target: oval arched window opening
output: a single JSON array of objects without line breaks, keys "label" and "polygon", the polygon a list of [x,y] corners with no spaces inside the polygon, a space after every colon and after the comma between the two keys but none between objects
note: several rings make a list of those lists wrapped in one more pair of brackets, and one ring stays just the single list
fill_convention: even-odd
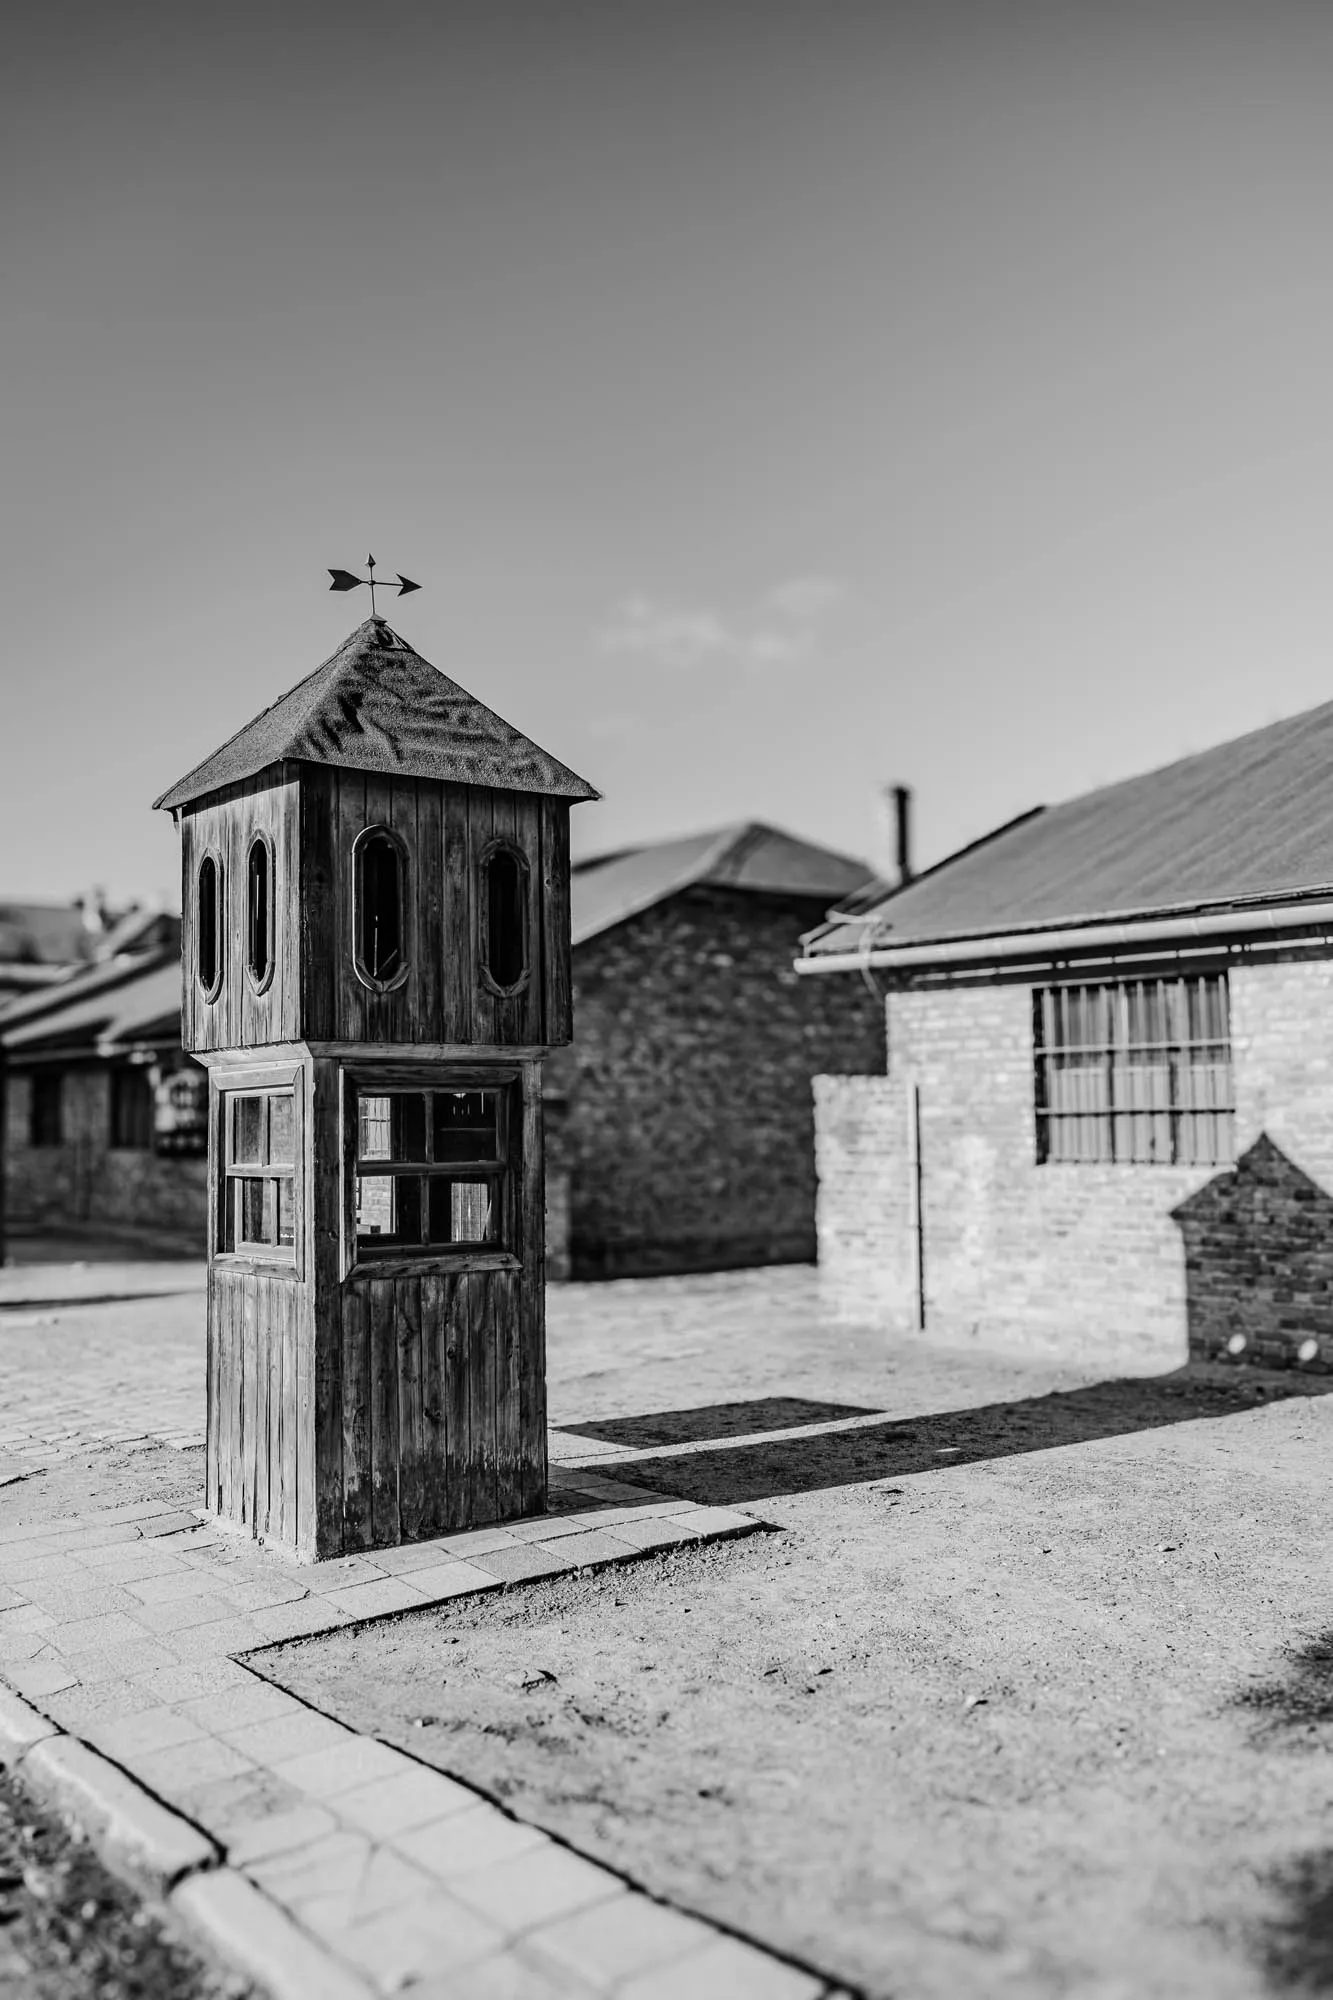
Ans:
[{"label": "oval arched window opening", "polygon": [[381,990],[396,983],[405,974],[404,901],[404,855],[398,842],[388,830],[380,827],[361,836],[356,852],[355,881],[356,910],[354,922],[356,970],[365,982]]},{"label": "oval arched window opening", "polygon": [[218,989],[221,973],[221,872],[217,858],[209,853],[201,861],[197,881],[196,928],[196,964],[198,981],[206,996],[211,999]]},{"label": "oval arched window opening", "polygon": [[485,864],[486,968],[496,987],[511,992],[522,982],[527,970],[526,872],[518,856],[509,849],[499,848],[492,853]]},{"label": "oval arched window opening", "polygon": [[267,986],[272,969],[273,956],[272,865],[268,842],[261,834],[252,839],[247,860],[247,968],[253,984],[260,991]]}]

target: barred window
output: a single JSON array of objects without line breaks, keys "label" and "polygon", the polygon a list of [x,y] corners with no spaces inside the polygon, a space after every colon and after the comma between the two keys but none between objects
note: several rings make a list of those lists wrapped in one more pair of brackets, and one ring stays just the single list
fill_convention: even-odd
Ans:
[{"label": "barred window", "polygon": [[1037,1162],[1226,1165],[1234,1160],[1234,1123],[1227,977],[1223,974],[1038,988],[1033,995]]}]

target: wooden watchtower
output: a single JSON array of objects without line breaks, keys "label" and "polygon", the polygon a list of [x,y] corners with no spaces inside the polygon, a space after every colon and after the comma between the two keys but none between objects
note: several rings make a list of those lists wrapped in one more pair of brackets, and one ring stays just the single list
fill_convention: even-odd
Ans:
[{"label": "wooden watchtower", "polygon": [[263,1537],[321,1557],[544,1511],[546,1495],[542,1057],[570,1039],[569,804],[598,796],[588,785],[425,661],[382,620],[371,618],[333,656],[156,801],[179,821],[183,853],[183,1045],[210,1069],[207,1495],[209,1509]]}]

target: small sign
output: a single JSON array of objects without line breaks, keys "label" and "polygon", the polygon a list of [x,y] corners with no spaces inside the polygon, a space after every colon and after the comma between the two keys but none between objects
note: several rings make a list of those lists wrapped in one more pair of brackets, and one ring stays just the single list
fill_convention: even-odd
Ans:
[{"label": "small sign", "polygon": [[203,1069],[191,1068],[175,1071],[162,1077],[156,1085],[154,1107],[154,1147],[159,1155],[204,1156],[208,1149],[208,1075]]}]

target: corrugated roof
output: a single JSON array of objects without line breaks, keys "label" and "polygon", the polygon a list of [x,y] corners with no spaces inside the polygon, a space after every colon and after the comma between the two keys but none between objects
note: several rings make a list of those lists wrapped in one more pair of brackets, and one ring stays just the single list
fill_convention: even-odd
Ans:
[{"label": "corrugated roof", "polygon": [[758,822],[743,822],[712,832],[618,852],[576,864],[571,885],[573,943],[577,945],[686,888],[698,885],[730,886],[754,892],[833,900],[874,878],[864,863]]},{"label": "corrugated roof", "polygon": [[806,941],[807,955],[857,949],[865,922],[874,922],[876,942],[892,946],[1241,905],[1333,892],[1333,701],[1187,758],[1014,821],[880,900],[853,924],[833,923]]},{"label": "corrugated roof", "polygon": [[397,775],[424,777],[575,799],[597,799],[592,787],[425,660],[381,619],[370,619],[351,634],[338,651],[155,801],[156,807],[175,808],[284,760],[301,760]]},{"label": "corrugated roof", "polygon": [[11,1004],[0,1018],[0,1039],[11,1054],[33,1053],[44,1046],[90,1048],[98,1044],[160,1039],[179,1032],[182,975],[178,952],[156,952],[133,963],[103,964],[73,975],[56,987]]}]

